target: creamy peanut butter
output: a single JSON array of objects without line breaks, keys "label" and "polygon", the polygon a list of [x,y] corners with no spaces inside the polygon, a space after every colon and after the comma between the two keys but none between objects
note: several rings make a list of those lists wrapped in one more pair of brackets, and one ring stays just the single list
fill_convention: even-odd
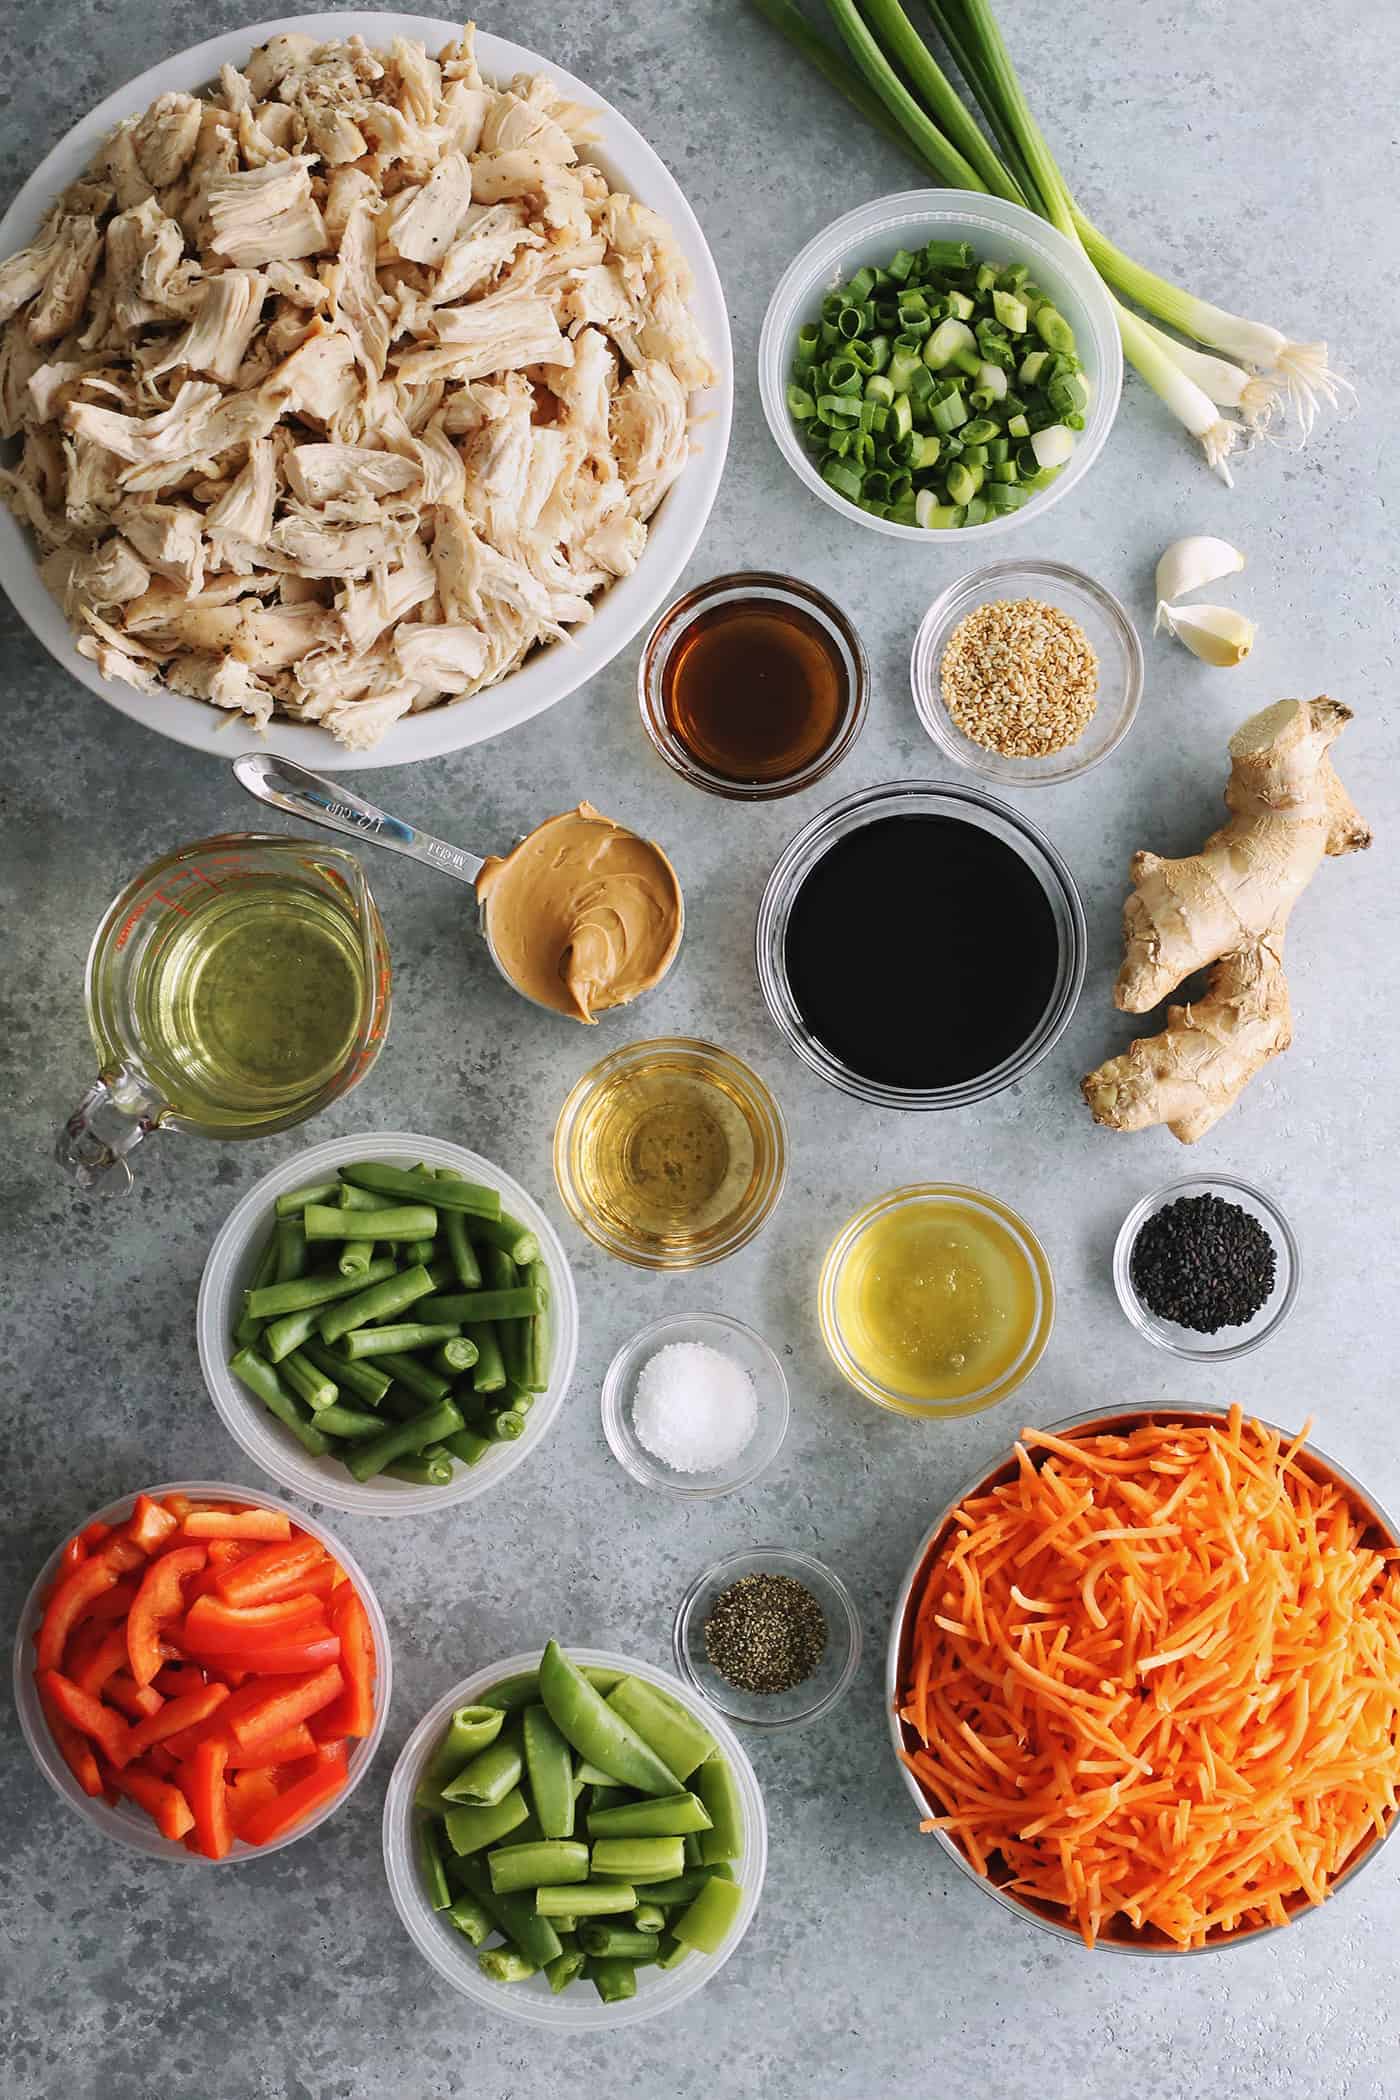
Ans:
[{"label": "creamy peanut butter", "polygon": [[505,857],[488,857],[476,884],[494,957],[514,984],[532,1000],[588,1024],[600,1011],[624,1004],[658,983],[673,961],[683,929],[683,901],[675,872],[663,850],[583,803],[540,824]]}]

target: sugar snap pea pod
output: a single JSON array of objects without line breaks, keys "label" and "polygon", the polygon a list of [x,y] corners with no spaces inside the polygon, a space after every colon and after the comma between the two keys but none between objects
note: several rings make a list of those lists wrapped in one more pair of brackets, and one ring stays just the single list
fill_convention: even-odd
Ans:
[{"label": "sugar snap pea pod", "polygon": [[371,1322],[387,1320],[406,1310],[426,1296],[431,1289],[431,1282],[422,1266],[414,1266],[395,1273],[393,1262],[385,1258],[382,1277],[374,1277],[370,1270],[370,1287],[350,1293],[345,1279],[336,1279],[341,1288],[319,1314],[317,1325],[323,1342],[330,1344]]},{"label": "sugar snap pea pod", "polygon": [[658,1953],[658,1934],[645,1932],[629,1925],[619,1925],[596,1920],[582,1922],[579,1931],[579,1940],[586,1953],[593,1957],[618,1957],[632,1962],[647,1963],[655,1960]]},{"label": "sugar snap pea pod", "polygon": [[722,1753],[715,1751],[698,1770],[696,1788],[710,1816],[712,1828],[698,1836],[702,1863],[709,1865],[741,1858],[743,1851],[743,1814],[741,1798],[731,1767]]},{"label": "sugar snap pea pod", "polygon": [[278,1367],[280,1375],[296,1394],[316,1413],[333,1405],[339,1396],[338,1387],[328,1375],[321,1371],[297,1350],[292,1350],[281,1360]]},{"label": "sugar snap pea pod", "polygon": [[646,1884],[646,1901],[665,1909],[692,1901],[716,1870],[697,1867],[686,1867],[679,1875],[667,1880]]},{"label": "sugar snap pea pod", "polygon": [[386,1207],[383,1196],[360,1188],[342,1179],[338,1184],[338,1194],[326,1200],[339,1202],[341,1208],[368,1211]]},{"label": "sugar snap pea pod", "polygon": [[340,1177],[353,1185],[407,1202],[417,1201],[486,1218],[495,1218],[500,1216],[500,1197],[497,1191],[455,1176],[440,1178],[370,1162],[348,1165],[340,1169]]},{"label": "sugar snap pea pod", "polygon": [[684,1855],[680,1837],[605,1837],[594,1840],[591,1850],[593,1867],[596,1873],[615,1874],[637,1882],[677,1876],[683,1871]]},{"label": "sugar snap pea pod", "polygon": [[480,1394],[500,1391],[506,1386],[506,1374],[496,1325],[490,1321],[463,1323],[463,1334],[475,1342],[478,1352],[477,1361],[473,1369],[473,1389]]},{"label": "sugar snap pea pod", "polygon": [[684,1838],[685,1856],[687,1868],[702,1865],[699,1834],[687,1833]]},{"label": "sugar snap pea pod", "polygon": [[663,1690],[635,1676],[627,1676],[608,1696],[607,1702],[682,1779],[686,1779],[717,1747],[712,1735],[681,1702]]},{"label": "sugar snap pea pod", "polygon": [[665,1929],[665,1914],[661,1907],[650,1899],[639,1903],[632,1916],[632,1928],[638,1932],[658,1935]]},{"label": "sugar snap pea pod", "polygon": [[487,1912],[495,1925],[527,1959],[542,1967],[562,1951],[562,1944],[551,1920],[537,1913],[532,1892],[520,1892],[498,1895],[492,1890],[489,1872],[485,1862],[477,1855],[448,1862],[449,1882],[473,1895]]},{"label": "sugar snap pea pod", "polygon": [[672,1921],[671,1932],[678,1941],[702,1953],[713,1954],[718,1950],[737,1919],[742,1903],[742,1890],[738,1885],[715,1876],[710,1878],[691,1904]]},{"label": "sugar snap pea pod", "polygon": [[437,1230],[437,1214],[430,1204],[414,1203],[370,1211],[327,1205],[308,1205],[303,1215],[305,1234],[309,1243],[354,1240],[379,1240],[400,1243],[434,1238]]},{"label": "sugar snap pea pod", "polygon": [[538,1257],[528,1265],[525,1281],[542,1292],[545,1307],[529,1322],[523,1353],[523,1384],[531,1393],[544,1393],[548,1388],[551,1351],[549,1300],[549,1275],[547,1265]]},{"label": "sugar snap pea pod", "polygon": [[[591,1806],[608,1806],[626,1797],[627,1790],[616,1786],[610,1775],[604,1773],[601,1768],[584,1759],[577,1762],[575,1768],[577,1776],[596,1790]],[[609,1796],[608,1800],[599,1801],[596,1794],[604,1790]]]},{"label": "sugar snap pea pod", "polygon": [[571,1839],[575,1825],[575,1791],[573,1767],[569,1746],[542,1704],[527,1707],[522,1714],[522,1743],[530,1798],[540,1825],[550,1839]]},{"label": "sugar snap pea pod", "polygon": [[493,1890],[497,1895],[546,1886],[586,1882],[589,1871],[589,1847],[581,1842],[545,1839],[541,1841],[496,1845],[487,1853],[487,1863]]},{"label": "sugar snap pea pod", "polygon": [[[539,1671],[531,1670],[508,1678],[481,1695],[480,1704],[506,1711],[541,1702]],[[611,1691],[619,1681],[622,1673],[601,1666],[583,1665],[582,1674],[590,1685],[601,1694]]]},{"label": "sugar snap pea pod", "polygon": [[587,1820],[590,1837],[680,1837],[688,1832],[706,1830],[711,1827],[711,1819],[701,1800],[692,1793],[684,1792],[673,1796],[655,1797],[590,1811]]},{"label": "sugar snap pea pod", "polygon": [[448,1842],[459,1857],[484,1850],[487,1846],[498,1842],[523,1823],[529,1812],[523,1795],[517,1789],[500,1802],[490,1807],[467,1805],[448,1807],[443,1820]]},{"label": "sugar snap pea pod", "polygon": [[275,1229],[277,1244],[277,1266],[274,1282],[285,1282],[293,1280],[305,1274],[309,1260],[307,1238],[302,1221],[297,1218],[278,1219]]},{"label": "sugar snap pea pod", "polygon": [[459,1334],[442,1343],[432,1354],[430,1361],[434,1369],[447,1378],[453,1379],[476,1364],[478,1352],[476,1343],[466,1335]]},{"label": "sugar snap pea pod", "polygon": [[488,1247],[501,1251],[518,1267],[525,1267],[539,1257],[539,1241],[533,1230],[503,1212],[496,1220],[479,1219],[472,1222],[470,1231],[479,1261],[484,1261],[483,1250]]},{"label": "sugar snap pea pod", "polygon": [[230,1360],[229,1368],[240,1381],[256,1394],[264,1406],[294,1434],[307,1452],[313,1456],[324,1456],[330,1447],[326,1438],[306,1417],[296,1399],[282,1383],[276,1369],[252,1349],[239,1350]]},{"label": "sugar snap pea pod", "polygon": [[[275,1279],[278,1257],[277,1237],[275,1231],[270,1236],[260,1255],[253,1273],[253,1288],[265,1287]],[[241,1348],[249,1347],[257,1340],[261,1327],[261,1321],[251,1315],[246,1308],[247,1296],[245,1292],[245,1306],[234,1326],[233,1337],[235,1344]]]},{"label": "sugar snap pea pod", "polygon": [[406,1388],[409,1394],[431,1403],[447,1398],[451,1390],[450,1383],[426,1364],[410,1355],[398,1352],[392,1352],[375,1360],[379,1368],[388,1373],[396,1385]]},{"label": "sugar snap pea pod", "polygon": [[332,1352],[318,1337],[313,1335],[302,1344],[300,1353],[319,1369],[324,1372],[343,1390],[372,1407],[377,1406],[389,1389],[391,1380],[389,1375],[373,1363],[354,1363]]},{"label": "sugar snap pea pod", "polygon": [[537,1888],[535,1894],[535,1910],[542,1917],[618,1915],[631,1912],[636,1906],[636,1891],[622,1883],[575,1882],[557,1885],[544,1885]]},{"label": "sugar snap pea pod", "polygon": [[490,1453],[494,1447],[489,1439],[484,1438],[468,1427],[445,1440],[445,1446],[453,1455],[468,1466],[476,1465]]},{"label": "sugar snap pea pod", "polygon": [[519,1729],[512,1727],[479,1752],[442,1788],[444,1799],[454,1802],[493,1806],[519,1786],[524,1768]]},{"label": "sugar snap pea pod", "polygon": [[584,1968],[585,1956],[581,1949],[567,1949],[547,1965],[544,1972],[552,1992],[557,1995],[567,1988],[578,1978]]},{"label": "sugar snap pea pod", "polygon": [[668,1933],[661,1935],[657,1959],[657,1966],[664,1970],[670,1970],[680,1965],[693,1951],[690,1947],[675,1939],[674,1935]]},{"label": "sugar snap pea pod", "polygon": [[407,1354],[417,1350],[428,1350],[441,1342],[457,1338],[459,1330],[453,1323],[418,1321],[385,1324],[381,1326],[357,1328],[341,1337],[342,1348],[349,1360]]},{"label": "sugar snap pea pod", "polygon": [[546,1646],[539,1668],[539,1695],[559,1731],[580,1755],[609,1774],[614,1781],[649,1795],[673,1794],[683,1790],[674,1774],[622,1717],[613,1710],[552,1639]]},{"label": "sugar snap pea pod", "polygon": [[442,1487],[450,1483],[455,1473],[451,1456],[439,1445],[418,1455],[410,1455],[392,1461],[382,1470],[392,1477],[415,1485]]},{"label": "sugar snap pea pod", "polygon": [[284,1283],[262,1286],[248,1293],[247,1310],[256,1319],[272,1319],[309,1308],[321,1308],[337,1301],[351,1301],[362,1289],[365,1281],[375,1285],[394,1276],[394,1262],[386,1256],[376,1260],[364,1279],[348,1279],[335,1274],[313,1274]]},{"label": "sugar snap pea pod", "polygon": [[338,1402],[316,1413],[316,1427],[325,1435],[338,1439],[353,1440],[376,1435],[383,1431],[386,1425],[378,1414],[371,1410]]},{"label": "sugar snap pea pod", "polygon": [[425,1891],[433,1911],[447,1910],[453,1900],[448,1886],[437,1831],[431,1819],[421,1815],[417,1820],[415,1836],[418,1861]]},{"label": "sugar snap pea pod", "polygon": [[588,1957],[587,1972],[599,1997],[605,2004],[628,2000],[636,1995],[636,1977],[634,1963],[620,1957]]},{"label": "sugar snap pea pod", "polygon": [[461,1413],[449,1399],[375,1437],[353,1445],[346,1455],[345,1463],[355,1479],[363,1484],[396,1460],[420,1453],[425,1447],[463,1428]]},{"label": "sugar snap pea pod", "polygon": [[466,1705],[453,1710],[443,1735],[424,1769],[424,1779],[436,1788],[444,1784],[458,1773],[469,1760],[496,1740],[505,1724],[505,1717],[501,1711],[481,1705]]},{"label": "sugar snap pea pod", "polygon": [[570,1915],[552,1917],[549,1921],[562,1940],[566,1940],[575,1934],[579,1922],[576,1916]]},{"label": "sugar snap pea pod", "polygon": [[335,1201],[339,1187],[339,1180],[333,1177],[285,1192],[277,1197],[274,1206],[275,1215],[279,1220],[298,1216],[309,1202],[321,1203]]},{"label": "sugar snap pea pod", "polygon": [[440,1216],[440,1229],[452,1276],[463,1290],[474,1290],[481,1287],[482,1279],[480,1265],[468,1234],[466,1218],[463,1213],[445,1209]]},{"label": "sugar snap pea pod", "polygon": [[492,1442],[513,1442],[522,1436],[527,1425],[525,1416],[516,1409],[502,1410],[491,1418],[490,1437]]},{"label": "sugar snap pea pod", "polygon": [[508,1948],[482,1949],[478,1954],[478,1965],[483,1975],[493,1982],[507,1984],[525,1981],[537,1973],[538,1965],[516,1950]]},{"label": "sugar snap pea pod", "polygon": [[454,1896],[446,1911],[447,1920],[474,1946],[480,1946],[495,1928],[493,1920],[479,1900],[470,1893],[461,1893]]},{"label": "sugar snap pea pod", "polygon": [[534,1285],[520,1284],[507,1289],[486,1288],[476,1292],[437,1293],[424,1302],[423,1317],[437,1320],[449,1320],[459,1325],[473,1325],[484,1320],[504,1322],[528,1320],[543,1309],[540,1292]]}]

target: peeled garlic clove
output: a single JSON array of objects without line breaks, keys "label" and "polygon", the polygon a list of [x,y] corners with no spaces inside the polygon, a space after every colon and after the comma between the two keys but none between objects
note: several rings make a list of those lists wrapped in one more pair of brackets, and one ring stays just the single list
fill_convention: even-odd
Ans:
[{"label": "peeled garlic clove", "polygon": [[1253,622],[1234,608],[1211,605],[1173,606],[1164,602],[1159,609],[1160,616],[1170,632],[1199,659],[1215,667],[1233,667],[1243,662],[1252,649],[1256,630]]},{"label": "peeled garlic clove", "polygon": [[1228,575],[1242,570],[1246,564],[1243,554],[1222,539],[1209,536],[1189,536],[1173,542],[1160,557],[1156,570],[1157,614],[1153,633],[1170,624],[1165,616],[1169,607],[1188,594]]}]

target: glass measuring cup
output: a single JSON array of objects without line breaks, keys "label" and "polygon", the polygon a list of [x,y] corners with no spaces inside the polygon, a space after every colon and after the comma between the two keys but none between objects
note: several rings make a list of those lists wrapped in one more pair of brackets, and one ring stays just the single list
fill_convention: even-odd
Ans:
[{"label": "glass measuring cup", "polygon": [[391,970],[382,922],[358,860],[342,850],[258,834],[230,834],[195,843],[156,860],[133,879],[110,906],[91,942],[84,998],[101,1069],[57,1139],[58,1162],[80,1187],[91,1188],[115,1165],[123,1187],[132,1179],[127,1154],[159,1128],[229,1140],[261,1137],[298,1124],[353,1087],[373,1064],[388,1028]]}]

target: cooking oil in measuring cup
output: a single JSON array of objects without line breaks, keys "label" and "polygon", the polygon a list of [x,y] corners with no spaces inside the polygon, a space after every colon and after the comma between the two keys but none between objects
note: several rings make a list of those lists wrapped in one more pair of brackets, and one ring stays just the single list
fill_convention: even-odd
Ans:
[{"label": "cooking oil in measuring cup", "polygon": [[85,1186],[158,1127],[228,1139],[258,1136],[299,1123],[355,1084],[373,1062],[388,1025],[390,979],[382,925],[358,861],[348,853],[294,841],[235,835],[181,850],[145,869],[111,906],[94,940],[87,971],[88,1017],[103,1070],[59,1139],[59,1161]]}]

